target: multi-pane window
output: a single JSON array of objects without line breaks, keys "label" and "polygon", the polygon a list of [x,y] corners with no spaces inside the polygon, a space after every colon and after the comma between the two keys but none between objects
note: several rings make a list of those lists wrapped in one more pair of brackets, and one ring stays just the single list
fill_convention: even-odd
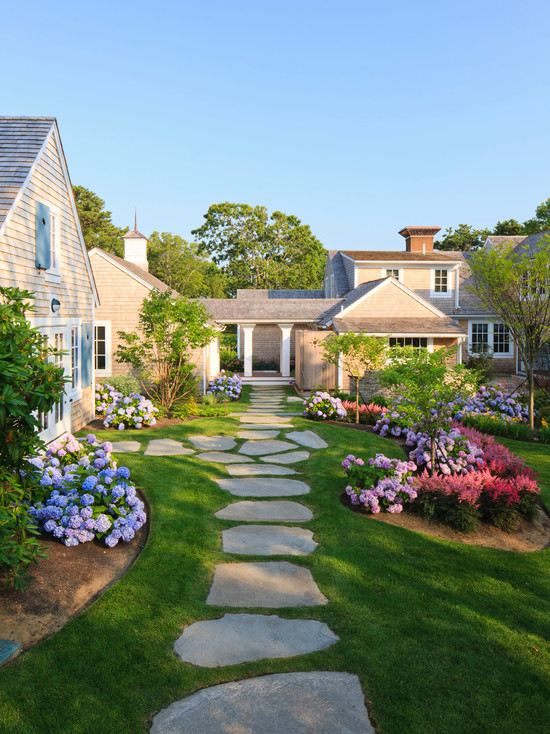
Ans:
[{"label": "multi-pane window", "polygon": [[471,342],[470,348],[472,353],[480,354],[488,351],[489,347],[489,324],[485,323],[472,323]]},{"label": "multi-pane window", "polygon": [[397,280],[399,280],[399,269],[386,269],[386,277],[392,277],[396,279]]},{"label": "multi-pane window", "polygon": [[508,328],[505,324],[499,323],[495,323],[493,326],[493,352],[496,354],[508,354],[510,351],[510,333]]},{"label": "multi-pane window", "polygon": [[106,325],[96,325],[94,332],[94,345],[95,365],[95,369],[103,371],[106,370],[107,360],[107,350],[106,329]]},{"label": "multi-pane window", "polygon": [[428,344],[428,339],[421,337],[391,337],[389,340],[390,347],[407,347],[409,346],[417,348],[427,348]]},{"label": "multi-pane window", "polygon": [[71,384],[73,389],[77,390],[80,386],[80,356],[79,333],[79,326],[72,326],[71,331]]},{"label": "multi-pane window", "polygon": [[448,269],[435,269],[434,274],[434,293],[448,293]]},{"label": "multi-pane window", "polygon": [[480,322],[476,323],[471,323],[470,352],[476,354],[488,352],[497,355],[511,355],[511,337],[509,329],[505,324],[501,323]]}]

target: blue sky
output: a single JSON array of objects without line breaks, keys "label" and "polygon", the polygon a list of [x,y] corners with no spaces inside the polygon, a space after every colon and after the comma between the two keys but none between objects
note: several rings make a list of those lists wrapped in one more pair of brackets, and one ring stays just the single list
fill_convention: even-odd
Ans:
[{"label": "blue sky", "polygon": [[58,118],[73,180],[98,192],[107,202],[118,225],[129,224],[136,205],[143,232],[160,229],[188,236],[211,203],[225,200],[260,204],[300,216],[328,248],[402,247],[397,231],[406,224],[490,225],[503,218],[527,219],[550,192],[550,45],[547,40],[550,6],[546,0],[502,1],[335,2],[305,1],[126,2],[27,2],[7,5],[2,12],[2,114],[54,115]]}]

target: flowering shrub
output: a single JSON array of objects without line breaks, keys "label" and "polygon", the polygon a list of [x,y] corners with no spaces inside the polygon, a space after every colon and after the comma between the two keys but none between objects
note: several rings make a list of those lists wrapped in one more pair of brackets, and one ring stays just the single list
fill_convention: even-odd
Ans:
[{"label": "flowering shrub", "polygon": [[129,542],[147,520],[143,502],[137,496],[135,487],[130,480],[130,470],[125,467],[117,467],[111,455],[112,446],[109,442],[99,443],[94,434],[89,434],[84,442],[80,442],[74,436],[69,435],[52,443],[45,452],[29,461],[31,474],[44,489],[43,501],[35,502],[28,511],[44,532],[51,534],[67,546],[74,546],[91,541],[95,538],[102,539],[107,547],[115,547],[120,540]]},{"label": "flowering shrub", "polygon": [[[372,402],[368,404],[359,404],[359,412],[360,422],[369,424],[373,424],[385,413],[385,408],[375,403]],[[349,400],[342,400],[342,405],[348,414],[355,414],[356,410],[356,402]]]},{"label": "flowering shrub", "polygon": [[222,370],[219,375],[209,382],[207,394],[215,395],[219,400],[238,400],[242,391],[242,379],[236,374],[231,375]]},{"label": "flowering shrub", "polygon": [[304,416],[317,420],[326,420],[328,419],[341,420],[346,417],[347,413],[340,398],[331,396],[328,392],[317,391],[304,400]]},{"label": "flowering shrub", "polygon": [[119,430],[123,430],[127,428],[135,428],[139,429],[145,426],[154,426],[156,423],[155,415],[158,411],[151,401],[141,394],[133,393],[128,396],[120,396],[114,403],[107,407],[106,414],[103,424],[107,428],[114,427]]},{"label": "flowering shrub", "polygon": [[511,397],[506,396],[502,391],[495,387],[488,387],[482,386],[473,396],[468,398],[464,401],[456,401],[456,405],[458,409],[455,416],[457,420],[461,420],[465,415],[473,414],[497,417],[505,421],[528,422],[528,409],[517,400]]},{"label": "flowering shrub", "polygon": [[[485,466],[483,449],[470,441],[456,428],[449,431],[440,431],[435,443],[435,470],[440,472],[444,475],[463,474],[477,470]],[[432,470],[432,462],[431,439],[425,434],[421,432],[407,431],[406,445],[413,448],[408,457],[419,466],[424,466],[428,469]]]},{"label": "flowering shrub", "polygon": [[483,451],[484,460],[486,466],[494,475],[505,478],[511,478],[520,475],[535,479],[537,474],[523,462],[519,457],[515,455],[507,448],[504,445],[500,444],[491,436],[480,432],[475,429],[464,426],[459,427],[460,432],[470,443],[480,447]]},{"label": "flowering shrub", "polygon": [[416,492],[412,486],[413,478],[412,474],[416,469],[414,462],[392,459],[378,453],[375,458],[370,458],[366,464],[363,459],[350,454],[341,462],[349,481],[345,491],[352,505],[362,505],[369,513],[376,514],[383,510],[392,513],[399,513],[403,510],[403,506],[416,498]]},{"label": "flowering shrub", "polygon": [[104,415],[109,407],[113,406],[123,395],[111,385],[107,383],[100,383],[95,385],[95,410],[97,415]]}]

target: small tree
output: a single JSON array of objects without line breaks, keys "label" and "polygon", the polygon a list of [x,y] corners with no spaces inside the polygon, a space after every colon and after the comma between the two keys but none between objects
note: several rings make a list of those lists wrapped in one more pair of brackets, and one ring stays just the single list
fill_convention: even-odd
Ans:
[{"label": "small tree", "polygon": [[355,380],[356,403],[355,416],[355,422],[359,424],[359,381],[367,373],[381,369],[386,360],[387,352],[387,342],[384,338],[355,333],[346,333],[341,335],[331,334],[321,343],[325,361],[342,367],[346,374]]},{"label": "small tree", "polygon": [[48,357],[59,354],[48,347],[42,334],[30,325],[25,313],[32,310],[32,293],[14,288],[0,287],[0,570],[7,573],[8,580],[15,585],[19,584],[27,567],[42,553],[36,537],[37,529],[27,511],[35,488],[25,473],[27,458],[36,454],[43,444],[39,436],[41,428],[41,415],[48,413],[61,398],[64,387],[63,369],[48,361]]},{"label": "small tree", "polygon": [[449,366],[449,361],[453,353],[454,349],[438,349],[433,352],[411,347],[396,347],[390,351],[390,358],[380,377],[383,384],[394,389],[398,389],[401,394],[398,411],[406,420],[407,424],[428,435],[431,446],[431,472],[434,472],[436,465],[436,448],[441,432],[449,429],[456,407],[453,403],[458,398],[465,398],[476,390],[476,375],[474,370],[466,369],[463,365]]},{"label": "small tree", "polygon": [[508,326],[526,370],[529,394],[529,426],[534,429],[534,373],[538,357],[542,349],[550,340],[550,236],[541,240],[534,251],[513,243],[506,243],[499,247],[481,250],[473,254],[470,261],[474,291],[488,311],[494,314]]},{"label": "small tree", "polygon": [[169,292],[154,291],[143,302],[140,313],[138,330],[134,332],[119,332],[119,336],[124,343],[117,350],[117,361],[130,364],[136,369],[143,390],[153,400],[160,404],[169,413],[175,402],[188,394],[192,367],[190,363],[192,349],[204,347],[215,335],[217,331],[209,325],[207,312],[202,304],[190,301],[183,297],[175,297]]}]

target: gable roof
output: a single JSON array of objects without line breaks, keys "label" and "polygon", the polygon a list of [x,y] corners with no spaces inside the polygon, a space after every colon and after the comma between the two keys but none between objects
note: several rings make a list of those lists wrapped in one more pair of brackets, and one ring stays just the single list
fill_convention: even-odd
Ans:
[{"label": "gable roof", "polygon": [[90,252],[90,257],[97,255],[108,261],[151,290],[155,289],[164,292],[170,291],[175,296],[180,294],[165,283],[144,269],[138,266],[100,248],[95,247]]},{"label": "gable roof", "polygon": [[243,298],[224,299],[202,298],[200,300],[214,320],[232,323],[237,321],[248,322],[276,321],[297,323],[306,322],[316,322],[323,314],[327,307],[339,303],[338,299],[312,298],[259,298],[254,300]]},{"label": "gable roof", "polygon": [[462,259],[457,253],[450,251],[445,252],[436,250],[426,254],[414,252],[409,252],[401,250],[392,251],[382,250],[346,250],[340,252],[343,256],[347,257],[356,262],[377,262],[381,261],[410,262],[458,262]]},{"label": "gable roof", "polygon": [[358,332],[369,334],[409,336],[434,336],[449,337],[460,336],[465,337],[464,333],[458,324],[452,319],[448,317],[442,318],[356,318],[351,318],[336,319],[334,325],[337,333]]},{"label": "gable roof", "polygon": [[2,227],[20,192],[30,177],[33,167],[45,145],[56,122],[54,117],[0,117],[0,227]]}]

